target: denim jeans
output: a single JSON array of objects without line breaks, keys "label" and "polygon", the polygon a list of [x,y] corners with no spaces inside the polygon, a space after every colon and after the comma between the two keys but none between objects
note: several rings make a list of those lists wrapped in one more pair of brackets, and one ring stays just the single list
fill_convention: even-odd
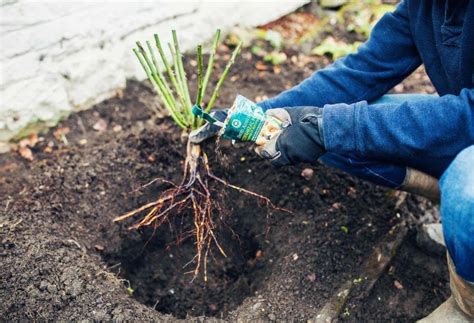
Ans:
[{"label": "denim jeans", "polygon": [[459,153],[443,174],[440,180],[441,198],[441,217],[444,236],[448,251],[456,267],[457,273],[466,280],[474,283],[474,144]]},{"label": "denim jeans", "polygon": [[[371,160],[356,159],[356,158],[344,156],[332,153],[326,153],[319,159],[323,164],[340,169],[352,175],[372,182],[379,185],[394,188],[398,188],[404,181],[406,174],[406,166],[400,165],[393,165],[382,162]],[[370,104],[376,105],[379,104],[385,104],[389,103],[400,104],[407,101],[420,101],[432,97],[432,95],[424,94],[395,94],[391,95],[385,95]]]}]

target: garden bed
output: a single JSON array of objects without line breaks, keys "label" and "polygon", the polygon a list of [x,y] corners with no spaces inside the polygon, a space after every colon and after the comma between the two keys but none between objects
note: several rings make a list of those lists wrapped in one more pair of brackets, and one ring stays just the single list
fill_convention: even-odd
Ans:
[{"label": "garden bed", "polygon": [[[261,205],[258,200],[230,191],[223,192],[226,208],[225,225],[217,233],[229,258],[215,252],[208,265],[208,283],[200,276],[191,283],[193,264],[185,266],[195,255],[195,247],[191,239],[175,245],[182,219],[159,228],[132,232],[126,229],[132,222],[112,223],[113,218],[155,198],[164,187],[158,184],[139,188],[157,176],[179,181],[185,151],[180,132],[167,118],[155,118],[151,108],[158,105],[149,84],[130,81],[126,90],[88,110],[73,115],[54,129],[32,148],[34,160],[29,162],[12,153],[0,156],[0,190],[3,196],[0,206],[0,316],[4,319],[102,319],[155,320],[205,316],[226,319],[312,319],[343,282],[360,277],[359,268],[376,243],[395,225],[404,219],[422,214],[430,204],[410,196],[399,206],[398,197],[389,191],[320,165],[305,165],[277,170],[256,156],[248,144],[222,144],[217,155],[213,142],[204,146],[211,160],[215,174],[235,184],[270,197],[278,206],[290,209],[294,214],[278,212]],[[447,273],[443,257],[427,255],[415,246],[413,234],[409,234],[391,265],[367,296],[352,295],[339,320],[399,319],[415,320],[429,313],[448,296]],[[328,64],[328,58],[308,57],[287,50],[288,61],[276,70],[270,65],[263,71],[257,57],[244,50],[220,96],[219,104],[227,107],[238,93],[253,99],[274,94],[299,82],[313,71]],[[433,91],[421,69],[396,90],[405,92]],[[302,178],[301,171],[308,167],[315,169],[312,179]]]}]

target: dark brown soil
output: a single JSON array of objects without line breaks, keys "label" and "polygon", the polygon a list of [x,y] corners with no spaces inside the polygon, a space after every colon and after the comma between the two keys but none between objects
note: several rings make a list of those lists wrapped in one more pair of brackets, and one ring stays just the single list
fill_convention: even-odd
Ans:
[{"label": "dark brown soil", "polygon": [[[227,212],[225,219],[226,225],[217,233],[229,257],[224,258],[215,250],[208,267],[209,280],[206,284],[200,276],[191,284],[193,263],[184,267],[195,255],[193,240],[175,244],[181,218],[157,230],[127,231],[127,223],[111,223],[114,217],[156,198],[163,187],[157,184],[137,191],[139,187],[157,176],[179,181],[185,151],[179,131],[168,119],[155,119],[150,107],[157,106],[154,96],[148,84],[131,81],[123,93],[86,111],[73,115],[58,127],[70,127],[66,144],[49,133],[33,150],[35,160],[30,163],[13,154],[0,155],[0,189],[2,193],[0,208],[0,318],[5,319],[83,319],[152,320],[204,316],[231,319],[311,319],[344,281],[358,277],[358,268],[377,241],[395,224],[409,215],[419,217],[424,211],[418,200],[411,197],[396,209],[397,198],[387,190],[319,165],[305,165],[277,170],[256,156],[249,145],[222,146],[225,162],[216,159],[215,146],[211,143],[205,146],[215,174],[235,184],[268,196],[278,205],[293,210],[294,214],[275,212],[263,206],[255,199],[227,190],[222,190]],[[429,313],[448,295],[444,258],[425,255],[410,238],[404,243],[389,272],[383,275],[370,295],[362,299],[352,298],[340,320],[394,319],[410,322]],[[220,106],[229,105],[238,92],[252,99],[264,95],[270,96],[300,81],[316,69],[326,64],[327,59],[305,57],[283,65],[280,73],[254,70],[255,58],[244,51],[220,97]],[[404,92],[432,89],[420,71],[405,84]],[[312,167],[316,174],[310,181],[300,175],[304,167]],[[108,126],[103,132],[92,129],[101,118]],[[403,285],[403,290],[393,287],[395,278]],[[47,147],[49,142],[54,144],[52,152]],[[190,219],[183,217],[186,226]]]},{"label": "dark brown soil", "polygon": [[428,255],[416,247],[415,234],[411,234],[403,245],[387,271],[376,284],[369,297],[360,299],[356,297],[350,300],[341,316],[342,320],[357,321],[365,321],[369,320],[382,321],[394,320],[399,321],[412,321],[422,317],[427,314],[427,309],[436,303],[440,304],[450,296],[447,268],[442,259]]}]

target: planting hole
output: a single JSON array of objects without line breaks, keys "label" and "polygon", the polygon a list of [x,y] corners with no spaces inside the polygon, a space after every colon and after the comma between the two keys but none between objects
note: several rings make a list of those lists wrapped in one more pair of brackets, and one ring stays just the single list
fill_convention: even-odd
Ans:
[{"label": "planting hole", "polygon": [[[155,231],[148,229],[137,232],[122,231],[121,240],[103,256],[112,271],[127,281],[126,286],[131,285],[129,291],[136,300],[161,312],[180,318],[203,315],[218,317],[224,317],[242,303],[244,299],[254,294],[270,269],[272,252],[265,249],[264,234],[266,223],[265,217],[257,221],[253,215],[240,213],[231,215],[227,222],[228,226],[220,228],[217,233],[221,245],[227,254],[227,258],[222,256],[214,246],[208,259],[207,272],[208,279],[205,283],[202,270],[196,279],[192,281],[196,262],[192,262],[185,266],[197,253],[193,236],[176,246],[176,229],[170,230],[170,226],[165,225]],[[177,222],[182,223],[180,218]]]}]

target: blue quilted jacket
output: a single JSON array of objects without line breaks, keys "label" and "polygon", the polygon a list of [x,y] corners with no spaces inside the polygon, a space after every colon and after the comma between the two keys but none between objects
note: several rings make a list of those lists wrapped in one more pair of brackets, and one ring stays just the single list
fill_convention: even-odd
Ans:
[{"label": "blue quilted jacket", "polygon": [[[280,107],[305,106],[315,106],[324,107],[323,121],[324,143],[327,151],[358,158],[378,160],[421,169],[438,177],[460,151],[474,143],[474,0],[440,1],[407,0],[400,3],[394,12],[386,14],[375,26],[368,41],[359,48],[357,53],[346,56],[324,69],[316,72],[298,85],[259,104],[265,109]],[[421,64],[425,65],[426,71],[439,95],[419,102],[379,105],[375,106],[367,103],[379,98],[414,71]]]}]

